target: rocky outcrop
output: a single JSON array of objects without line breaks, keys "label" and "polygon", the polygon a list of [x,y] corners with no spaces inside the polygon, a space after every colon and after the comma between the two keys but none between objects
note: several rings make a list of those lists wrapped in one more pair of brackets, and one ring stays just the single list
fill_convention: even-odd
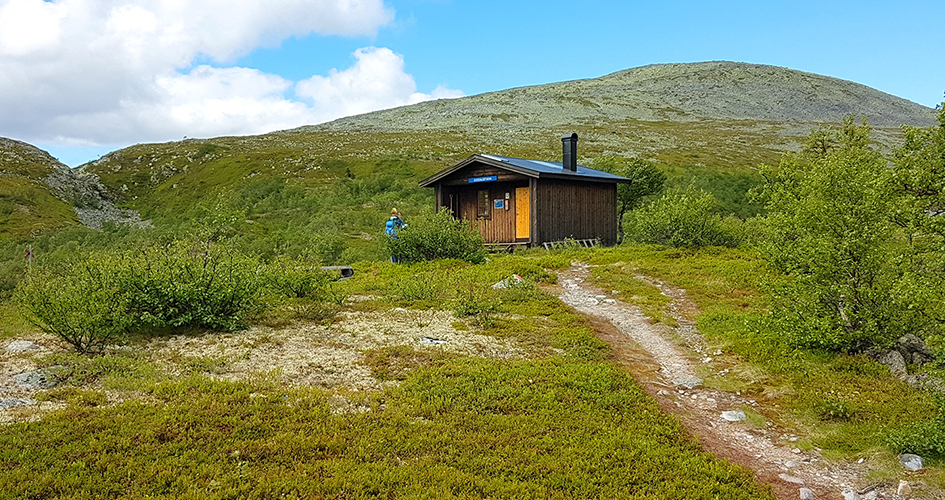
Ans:
[{"label": "rocky outcrop", "polygon": [[900,338],[897,343],[895,350],[901,354],[906,364],[913,365],[921,365],[927,363],[935,362],[935,357],[932,352],[928,349],[924,341],[913,334],[907,334]]},{"label": "rocky outcrop", "polygon": [[901,337],[897,342],[894,348],[886,350],[879,349],[866,352],[867,356],[890,369],[891,373],[913,387],[945,392],[945,382],[922,373],[909,373],[909,366],[917,367],[937,361],[934,354],[930,351],[923,340],[914,334],[908,334]]},{"label": "rocky outcrop", "polygon": [[[100,230],[106,221],[124,225],[148,225],[148,222],[142,222],[137,212],[118,208],[115,204],[115,199],[101,183],[98,176],[72,169],[58,161],[46,152],[27,143],[4,138],[0,138],[0,177],[18,178],[32,186],[46,191],[55,198],[74,209],[77,217],[81,223],[93,229]],[[31,206],[24,206],[25,212],[30,213]]]}]

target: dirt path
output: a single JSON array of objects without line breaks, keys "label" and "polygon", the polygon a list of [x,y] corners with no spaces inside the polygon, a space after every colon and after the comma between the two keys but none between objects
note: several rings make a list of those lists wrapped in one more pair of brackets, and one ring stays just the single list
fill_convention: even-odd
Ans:
[{"label": "dirt path", "polygon": [[796,446],[797,437],[780,432],[770,421],[760,425],[723,419],[723,412],[749,411],[760,404],[741,395],[702,386],[698,373],[708,368],[713,353],[707,352],[706,343],[693,322],[698,310],[683,290],[646,278],[670,298],[669,312],[679,324],[676,328],[651,323],[638,308],[618,300],[617,295],[600,290],[587,282],[591,266],[577,264],[569,269],[558,273],[558,285],[548,289],[568,305],[590,317],[600,337],[613,347],[616,360],[634,374],[665,411],[675,414],[698,439],[703,447],[720,458],[728,459],[754,471],[758,480],[769,484],[780,499],[798,499],[809,493],[816,499],[897,499],[896,485],[869,485],[865,478],[868,472],[869,463],[838,463],[825,460],[816,450],[805,451]]}]

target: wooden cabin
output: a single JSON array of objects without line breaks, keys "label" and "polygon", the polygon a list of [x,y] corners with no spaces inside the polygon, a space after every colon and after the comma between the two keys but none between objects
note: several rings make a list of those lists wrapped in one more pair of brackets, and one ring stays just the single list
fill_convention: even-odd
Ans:
[{"label": "wooden cabin", "polygon": [[420,182],[420,187],[434,187],[436,210],[449,209],[455,216],[472,221],[487,244],[530,247],[567,239],[584,240],[595,239],[608,246],[617,243],[617,184],[630,180],[619,176],[577,165],[577,133],[562,137],[562,163],[476,154]]}]

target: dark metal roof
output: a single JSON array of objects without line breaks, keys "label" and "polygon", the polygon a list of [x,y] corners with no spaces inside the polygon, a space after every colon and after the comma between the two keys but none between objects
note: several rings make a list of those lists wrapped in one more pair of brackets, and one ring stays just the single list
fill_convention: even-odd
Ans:
[{"label": "dark metal roof", "polygon": [[482,163],[514,172],[530,177],[541,178],[575,179],[592,182],[626,183],[629,179],[613,174],[578,165],[576,172],[565,170],[561,162],[550,162],[498,156],[494,155],[482,155],[476,154],[420,182],[420,187],[428,187],[455,172],[475,162]]}]

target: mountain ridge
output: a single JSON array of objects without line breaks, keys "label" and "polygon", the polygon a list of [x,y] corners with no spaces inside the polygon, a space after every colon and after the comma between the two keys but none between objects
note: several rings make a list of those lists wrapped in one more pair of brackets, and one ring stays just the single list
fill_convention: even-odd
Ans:
[{"label": "mountain ridge", "polygon": [[888,128],[905,124],[922,127],[936,124],[935,110],[857,83],[777,66],[722,61],[656,64],[627,69],[599,77],[515,88],[454,99],[445,99],[347,117],[323,124],[306,126],[292,130],[382,130],[429,129],[434,112],[440,127],[451,127],[450,115],[475,117],[486,124],[497,118],[508,122],[545,126],[572,123],[591,123],[605,115],[610,120],[672,121],[685,122],[704,120],[744,120],[811,123],[838,123],[850,114],[863,115],[873,127]]}]

